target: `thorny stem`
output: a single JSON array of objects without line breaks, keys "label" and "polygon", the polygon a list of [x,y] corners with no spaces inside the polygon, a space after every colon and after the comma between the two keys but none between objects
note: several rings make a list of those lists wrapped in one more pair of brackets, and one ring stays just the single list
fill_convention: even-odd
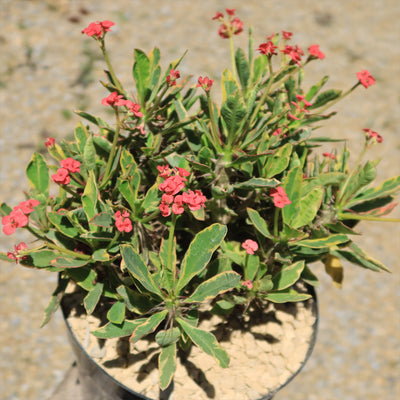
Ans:
[{"label": "thorny stem", "polygon": [[275,209],[274,218],[274,224],[273,229],[275,238],[276,237],[278,237],[279,232],[278,227],[280,211],[280,209],[276,207]]},{"label": "thorny stem", "polygon": [[104,59],[106,62],[108,68],[108,72],[109,72],[114,83],[119,92],[123,95],[124,91],[118,79],[117,78],[109,58],[108,55],[105,45],[104,38],[102,38],[99,42],[100,47],[102,51]]},{"label": "thorny stem", "polygon": [[46,247],[51,248],[60,252],[61,253],[68,255],[75,256],[73,257],[81,259],[85,260],[89,260],[91,257],[90,255],[82,254],[78,252],[69,250],[58,246],[48,242],[46,243]]},{"label": "thorny stem", "polygon": [[169,232],[168,244],[167,263],[167,269],[171,271],[172,271],[173,285],[174,288],[175,286],[176,272],[176,263],[172,263],[173,256],[173,252],[174,236],[176,221],[177,217],[176,214],[172,214],[171,225]]}]

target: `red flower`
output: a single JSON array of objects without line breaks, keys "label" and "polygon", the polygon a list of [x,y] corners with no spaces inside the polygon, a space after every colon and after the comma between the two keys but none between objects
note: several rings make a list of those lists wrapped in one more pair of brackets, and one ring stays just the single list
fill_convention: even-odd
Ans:
[{"label": "red flower", "polygon": [[34,207],[35,207],[41,203],[38,200],[34,199],[29,199],[26,201],[21,202],[18,206],[14,208],[14,210],[19,209],[26,215],[31,213],[34,211]]},{"label": "red flower", "polygon": [[167,217],[171,215],[171,210],[168,204],[166,203],[161,202],[159,206],[159,208],[163,217]]},{"label": "red flower", "polygon": [[247,254],[254,254],[254,252],[258,250],[258,243],[250,239],[248,239],[244,241],[241,246],[246,250]]},{"label": "red flower", "polygon": [[381,143],[383,141],[383,137],[376,132],[371,130],[372,129],[363,129],[366,133],[367,138],[375,138],[375,139],[377,143]]},{"label": "red flower", "polygon": [[303,102],[304,106],[304,108],[306,108],[312,106],[312,103],[307,101],[305,98],[305,96],[301,95],[296,95],[296,99],[301,102]]},{"label": "red flower", "polygon": [[7,255],[8,258],[14,260],[17,264],[21,259],[23,260],[27,258],[27,256],[21,256],[19,252],[27,249],[27,247],[26,243],[22,242],[18,243],[20,244],[14,246],[14,252],[8,252]]},{"label": "red flower", "polygon": [[181,195],[177,195],[174,200],[174,201],[172,205],[172,212],[177,215],[181,214],[184,212],[183,201],[183,196]]},{"label": "red flower", "polygon": [[257,50],[261,52],[259,53],[266,55],[266,56],[271,57],[272,55],[276,55],[275,49],[277,49],[277,45],[276,47],[272,42],[273,41],[268,41],[268,42],[260,44],[259,48]]},{"label": "red flower", "polygon": [[242,281],[241,284],[242,286],[246,286],[249,290],[253,289],[253,283],[249,280],[245,280],[247,281]]},{"label": "red flower", "polygon": [[319,49],[319,45],[315,44],[316,45],[311,45],[308,49],[309,52],[312,57],[315,57],[321,59],[325,58],[325,54]]},{"label": "red flower", "polygon": [[300,62],[301,60],[301,56],[305,54],[304,53],[302,49],[298,46],[296,45],[295,47],[287,45],[286,45],[284,49],[280,51],[283,53],[290,56],[293,61],[300,66],[301,66]]},{"label": "red flower", "polygon": [[53,181],[60,184],[66,185],[70,183],[70,179],[69,172],[67,169],[63,168],[59,168],[56,173],[51,176]]},{"label": "red flower", "polygon": [[68,171],[72,173],[79,173],[80,171],[80,167],[81,163],[78,161],[73,159],[73,158],[70,157],[66,159],[60,161],[61,166]]},{"label": "red flower", "polygon": [[202,78],[201,75],[198,79],[198,83],[196,87],[201,87],[207,92],[210,90],[213,84],[214,80],[212,80],[207,77]]},{"label": "red flower", "polygon": [[141,118],[143,117],[143,113],[140,110],[140,105],[133,102],[129,100],[120,100],[115,104],[118,106],[124,105],[124,106],[128,107],[129,111],[133,113],[137,118]]},{"label": "red flower", "polygon": [[278,187],[275,189],[271,189],[270,194],[273,199],[274,205],[279,208],[283,208],[286,204],[291,204],[291,202],[288,198],[285,191],[282,187]]},{"label": "red flower", "polygon": [[125,105],[125,100],[124,100],[122,95],[117,95],[119,94],[115,91],[108,96],[102,99],[101,103],[102,105],[111,106],[118,106]]},{"label": "red flower", "polygon": [[282,37],[286,40],[290,40],[293,34],[294,33],[290,32],[282,30]]},{"label": "red flower", "polygon": [[167,84],[171,86],[175,86],[176,84],[176,79],[180,78],[180,72],[177,70],[171,69],[169,74],[166,78]]},{"label": "red flower", "polygon": [[172,175],[174,176],[169,176],[166,180],[159,185],[159,190],[160,190],[168,194],[173,195],[177,194],[180,190],[184,188],[186,179],[178,175]]},{"label": "red flower", "polygon": [[166,177],[167,179],[171,172],[171,171],[170,167],[167,165],[159,165],[161,166],[157,166],[157,170],[159,171],[159,175],[160,177],[165,179]]},{"label": "red flower", "polygon": [[207,199],[203,194],[201,191],[197,190],[196,189],[194,193],[191,189],[186,193],[182,193],[183,202],[188,205],[188,206],[191,211],[195,211],[200,209],[205,206],[205,202]]},{"label": "red flower", "polygon": [[272,134],[274,136],[280,136],[282,133],[283,132],[282,128],[279,128],[275,130]]},{"label": "red flower", "polygon": [[3,231],[6,235],[10,235],[14,233],[16,229],[16,228],[23,227],[27,225],[29,221],[28,217],[19,209],[15,209],[8,215],[3,217],[2,220],[3,227]]},{"label": "red flower", "polygon": [[121,215],[121,211],[117,211],[114,216],[115,218],[115,224],[118,231],[128,233],[132,231],[132,223],[130,219],[129,218],[130,214],[126,211],[124,211]]},{"label": "red flower", "polygon": [[50,137],[46,139],[45,144],[46,148],[53,147],[55,145],[55,141],[54,137]]},{"label": "red flower", "polygon": [[362,70],[362,71],[357,73],[357,77],[362,85],[366,88],[367,88],[370,86],[375,84],[375,80],[368,70]]},{"label": "red flower", "polygon": [[186,177],[190,176],[190,172],[183,168],[181,168],[177,167],[176,170],[177,170],[179,175],[182,177]]},{"label": "red flower", "polygon": [[82,30],[82,33],[86,33],[88,37],[89,36],[96,36],[97,38],[101,37],[104,33],[110,31],[110,27],[114,25],[114,23],[110,21],[106,20],[104,21],[98,22],[94,22],[90,23],[88,27]]},{"label": "red flower", "polygon": [[233,16],[234,16],[235,12],[235,9],[229,9],[227,8],[225,9],[228,15]]},{"label": "red flower", "polygon": [[331,158],[333,160],[335,159],[335,155],[331,153],[327,152],[323,153],[323,156],[329,158]]},{"label": "red flower", "polygon": [[211,19],[213,20],[217,20],[218,18],[218,20],[222,18],[223,18],[223,14],[220,12],[216,12],[215,16]]}]

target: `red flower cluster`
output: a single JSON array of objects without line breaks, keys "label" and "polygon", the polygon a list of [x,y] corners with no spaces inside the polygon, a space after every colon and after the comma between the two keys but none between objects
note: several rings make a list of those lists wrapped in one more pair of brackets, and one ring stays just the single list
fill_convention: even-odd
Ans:
[{"label": "red flower cluster", "polygon": [[128,233],[132,231],[132,223],[129,217],[130,216],[129,212],[125,211],[124,210],[121,214],[121,211],[117,211],[114,215],[115,220],[115,224],[118,231]]},{"label": "red flower cluster", "polygon": [[333,160],[335,159],[335,155],[331,153],[328,152],[324,152],[323,155],[324,157],[329,158]]},{"label": "red flower cluster", "polygon": [[210,90],[213,84],[214,80],[212,80],[207,77],[202,78],[201,75],[198,79],[198,83],[196,87],[202,87],[207,93]]},{"label": "red flower cluster", "polygon": [[241,246],[246,250],[247,254],[251,254],[250,255],[254,254],[254,252],[258,250],[258,243],[250,239],[248,239],[244,241]]},{"label": "red flower cluster", "polygon": [[274,205],[279,208],[284,208],[284,206],[291,203],[283,187],[279,187],[270,190],[270,195],[273,199]]},{"label": "red flower cluster", "polygon": [[221,21],[222,23],[219,28],[218,31],[219,36],[223,38],[229,38],[233,36],[231,35],[236,35],[240,34],[243,30],[243,23],[238,17],[234,17],[235,13],[235,9],[225,9],[230,19],[227,21],[224,20],[224,16],[221,12],[217,12],[215,16],[211,19]]},{"label": "red flower cluster", "polygon": [[54,137],[50,137],[46,139],[45,144],[46,148],[53,147],[55,145],[55,141]]},{"label": "red flower cluster", "polygon": [[180,72],[177,70],[171,69],[169,74],[166,78],[166,80],[167,84],[171,86],[175,86],[176,85],[176,81],[179,77],[180,79]]},{"label": "red flower cluster", "polygon": [[366,128],[362,130],[367,133],[366,134],[366,135],[368,139],[373,139],[374,137],[377,143],[382,143],[383,139],[383,137],[379,134],[376,132]]},{"label": "red flower cluster", "polygon": [[80,33],[86,33],[88,37],[94,36],[98,38],[99,38],[104,34],[109,31],[110,31],[110,27],[114,25],[114,23],[110,21],[106,20],[105,21],[95,22],[90,23],[87,28],[83,29]]},{"label": "red flower cluster", "polygon": [[14,252],[8,252],[7,255],[8,258],[15,261],[17,264],[21,259],[23,260],[27,258],[27,256],[21,256],[19,252],[27,249],[27,247],[26,243],[22,242],[18,243],[20,244],[14,246]]},{"label": "red flower cluster", "polygon": [[325,54],[321,51],[320,52],[319,45],[314,44],[316,45],[311,45],[308,49],[310,56],[316,58],[322,59],[325,58]]},{"label": "red flower cluster", "polygon": [[362,85],[366,88],[375,84],[375,80],[368,70],[361,70],[363,71],[356,73],[357,77]]},{"label": "red flower cluster", "polygon": [[272,57],[272,55],[277,55],[277,53],[275,51],[278,47],[274,45],[272,41],[271,42],[270,40],[265,43],[260,44],[257,50],[261,52],[260,53],[265,55],[268,57]]},{"label": "red flower cluster", "polygon": [[108,96],[102,99],[101,104],[104,105],[113,107],[122,106],[126,106],[129,110],[132,113],[138,118],[142,118],[143,114],[140,110],[140,105],[135,103],[130,100],[128,100],[124,99],[122,95],[118,95],[118,92],[114,91]]},{"label": "red flower cluster", "polygon": [[301,62],[301,56],[305,55],[304,54],[303,50],[298,46],[297,45],[295,46],[286,45],[284,49],[280,51],[283,53],[290,56],[293,62],[294,61],[297,65],[301,66],[300,60]]},{"label": "red flower cluster", "polygon": [[70,183],[70,177],[69,173],[79,173],[80,171],[80,167],[81,163],[80,162],[69,157],[69,158],[60,161],[62,168],[59,168],[56,173],[52,175],[52,180],[56,183],[66,185]]},{"label": "red flower cluster", "polygon": [[177,168],[173,171],[167,164],[162,166],[158,166],[159,176],[165,179],[159,186],[159,190],[164,192],[161,199],[161,202],[159,206],[162,216],[167,217],[171,215],[171,213],[178,215],[183,213],[185,204],[192,211],[200,210],[205,204],[206,198],[201,191],[197,190],[194,191],[190,190],[181,194],[177,194],[185,187],[185,182],[187,181],[186,177],[190,175],[190,172],[183,168]]},{"label": "red flower cluster", "polygon": [[34,207],[38,206],[41,203],[37,200],[33,199],[29,199],[22,202],[11,211],[9,215],[3,217],[2,220],[3,227],[3,231],[6,235],[10,235],[14,233],[17,228],[23,227],[27,225],[29,221],[28,215],[34,211]]}]

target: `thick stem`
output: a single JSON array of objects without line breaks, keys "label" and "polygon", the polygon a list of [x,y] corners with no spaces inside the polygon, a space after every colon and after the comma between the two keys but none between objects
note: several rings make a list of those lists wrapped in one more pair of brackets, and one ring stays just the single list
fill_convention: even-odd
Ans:
[{"label": "thick stem", "polygon": [[278,227],[279,221],[280,209],[276,207],[275,209],[274,218],[274,224],[273,228],[274,236],[277,237],[278,237],[279,233],[279,225]]},{"label": "thick stem", "polygon": [[350,213],[343,212],[345,213],[338,213],[338,218],[342,220],[364,220],[371,221],[390,222],[400,222],[400,218],[388,218],[376,217],[367,215],[363,215]]},{"label": "thick stem", "polygon": [[175,228],[177,217],[175,214],[172,214],[171,225],[169,232],[168,244],[167,263],[167,270],[172,271],[173,283],[173,288],[175,287],[176,273],[176,263],[173,263],[173,253],[175,233]]}]

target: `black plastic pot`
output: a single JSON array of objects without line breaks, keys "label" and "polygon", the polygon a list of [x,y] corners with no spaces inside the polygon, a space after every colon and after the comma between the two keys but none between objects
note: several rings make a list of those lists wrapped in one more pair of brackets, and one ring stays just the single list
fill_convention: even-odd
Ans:
[{"label": "black plastic pot", "polygon": [[[62,307],[63,312],[68,331],[69,338],[76,358],[76,367],[78,370],[78,380],[74,383],[80,386],[79,390],[82,395],[82,399],[101,400],[154,400],[136,392],[125,386],[116,380],[105,371],[85,350],[75,336],[66,318],[66,310]],[[314,288],[310,286],[307,291],[312,295],[314,300],[313,307],[313,311],[316,318],[313,328],[313,333],[306,356],[298,370],[290,376],[286,382],[276,389],[263,396],[260,400],[271,400],[276,393],[292,381],[296,375],[300,372],[312,353],[315,344],[319,319],[317,298]],[[173,390],[172,384],[165,392],[160,393],[160,400],[168,400],[170,392]],[[73,400],[81,400],[76,398]]]}]

